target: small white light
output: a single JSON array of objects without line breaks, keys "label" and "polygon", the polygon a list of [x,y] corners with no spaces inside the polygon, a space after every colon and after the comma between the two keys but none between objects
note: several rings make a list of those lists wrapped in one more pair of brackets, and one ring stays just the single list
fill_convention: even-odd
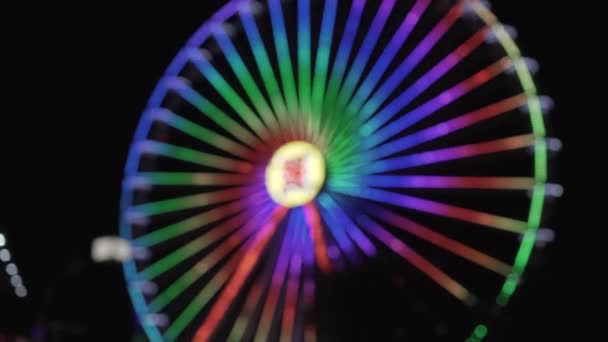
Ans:
[{"label": "small white light", "polygon": [[556,138],[550,138],[548,139],[547,140],[547,145],[548,149],[554,152],[558,152],[562,150],[563,146],[562,141]]},{"label": "small white light", "polygon": [[146,316],[145,320],[151,324],[161,327],[166,327],[169,323],[169,319],[167,315],[163,314],[150,314]]},{"label": "small white light", "polygon": [[0,250],[0,261],[7,262],[9,262],[11,258],[11,256],[9,250],[5,249],[1,249],[3,250]]},{"label": "small white light", "polygon": [[22,279],[19,275],[15,274],[17,275],[13,275],[10,279],[11,284],[15,287],[23,287],[23,283]]},{"label": "small white light", "polygon": [[130,246],[127,241],[117,237],[107,236],[109,237],[101,237],[94,240],[91,249],[91,257],[96,262],[114,261],[121,262],[125,261],[131,258],[132,254]]},{"label": "small white light", "polygon": [[146,248],[142,247],[133,247],[132,249],[133,257],[134,259],[142,261],[148,260],[151,256],[151,252]]},{"label": "small white light", "polygon": [[5,236],[4,235],[0,233],[0,247],[1,247],[5,246],[6,242]]},{"label": "small white light", "polygon": [[541,105],[541,107],[543,111],[545,114],[551,111],[555,108],[555,103],[553,99],[551,97],[547,96],[542,96],[539,98]]},{"label": "small white light", "polygon": [[27,289],[24,287],[20,286],[15,288],[15,294],[20,298],[26,297],[28,292],[27,293]]},{"label": "small white light", "polygon": [[9,263],[8,265],[7,263],[6,270],[7,274],[11,276],[16,275],[18,272],[17,266],[13,263]]},{"label": "small white light", "polygon": [[542,228],[538,230],[537,234],[536,245],[540,247],[544,247],[550,243],[554,242],[556,235],[554,231],[554,230],[547,228]]},{"label": "small white light", "polygon": [[535,59],[528,57],[523,57],[522,59],[526,66],[530,72],[530,73],[535,74],[540,70],[540,64]]},{"label": "small white light", "polygon": [[147,295],[155,295],[158,291],[158,287],[155,283],[147,281],[140,281],[142,282],[137,282],[136,285],[141,291],[143,293]]},{"label": "small white light", "polygon": [[558,198],[563,196],[564,192],[564,187],[558,184],[548,184],[547,183],[546,188],[547,195]]}]

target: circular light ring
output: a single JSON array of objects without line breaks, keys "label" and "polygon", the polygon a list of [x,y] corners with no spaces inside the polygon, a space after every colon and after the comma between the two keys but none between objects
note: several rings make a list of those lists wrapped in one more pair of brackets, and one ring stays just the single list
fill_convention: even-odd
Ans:
[{"label": "circular light ring", "polygon": [[[501,189],[529,187],[532,194],[527,221],[510,220],[495,216],[486,216],[483,220],[494,220],[494,224],[500,229],[515,231],[523,237],[513,264],[505,274],[505,281],[496,299],[499,305],[505,305],[512,295],[525,268],[535,243],[536,233],[539,227],[543,209],[547,176],[547,148],[545,140],[545,131],[541,105],[532,77],[517,47],[505,29],[498,22],[492,13],[480,1],[465,1],[467,10],[470,10],[488,26],[506,52],[508,59],[504,59],[504,65],[499,65],[503,73],[507,63],[514,70],[523,90],[522,95],[509,102],[499,102],[510,109],[515,101],[525,100],[530,115],[532,131],[528,135],[502,140],[502,145],[519,145],[533,147],[534,163],[534,177],[524,179],[492,179],[493,184]],[[148,142],[150,131],[160,116],[165,118],[173,114],[160,109],[170,90],[184,85],[182,84],[167,86],[172,82],[180,82],[174,79],[187,67],[189,61],[196,60],[205,64],[205,52],[200,52],[199,47],[212,36],[217,40],[217,33],[222,24],[249,6],[252,1],[232,1],[214,15],[210,21],[201,27],[171,64],[164,77],[154,92],[148,104],[147,110],[141,120],[135,135],[135,145],[131,150],[126,169],[127,180],[122,197],[122,206],[121,235],[128,240],[136,240],[133,235],[133,223],[138,215],[133,215],[133,178],[139,175],[142,151],[148,151],[150,146],[141,143]],[[151,318],[154,314],[150,309],[149,304],[137,284],[142,280],[135,261],[125,263],[125,269],[132,301],[145,330],[152,340],[160,340],[163,335]],[[287,112],[283,112],[283,123],[278,111],[275,125],[298,120],[298,116],[289,117],[289,97],[314,99],[316,86],[311,85],[315,78],[297,77],[298,84],[293,80],[295,88],[284,87],[283,91]],[[344,160],[344,145],[337,148],[325,140],[331,140],[332,133],[341,138],[340,132],[336,132],[338,123],[326,120],[327,130],[309,124],[308,128],[316,133],[308,136],[310,141],[319,144],[323,155],[336,154]],[[357,183],[358,178],[345,177],[333,180],[331,170],[341,167],[340,163],[332,165],[332,158],[328,158],[329,186],[335,189],[340,189],[350,196],[376,200],[386,194],[380,190],[368,189],[361,191],[348,190],[351,183]],[[373,135],[388,122],[382,117],[383,111],[369,121],[357,131],[345,130],[347,135],[361,134],[359,139],[368,139],[370,148],[385,143]],[[440,183],[458,188],[457,183],[473,182],[478,186],[484,186],[481,178],[456,177],[451,179],[438,177],[433,179],[429,178],[408,179],[412,182],[429,184]],[[300,52],[305,51],[304,56],[299,55],[293,62],[296,72],[307,74],[306,70],[311,68],[310,60],[306,61],[306,51],[310,52],[307,39],[307,31],[304,26],[303,40],[299,40],[298,47]],[[460,214],[456,213],[445,214],[452,209],[434,203],[421,201],[418,209],[423,209],[431,213],[442,213],[456,219]],[[355,224],[373,226],[366,232],[383,242],[382,227],[374,225],[382,221],[376,219],[369,221],[367,217],[362,217]],[[324,255],[321,247],[314,241],[313,247],[317,266],[321,271],[330,263]],[[302,212],[310,226],[317,226],[322,219],[316,211],[307,208]],[[463,294],[462,288],[451,286],[443,286],[446,290],[465,302],[470,302],[470,298]],[[483,339],[487,331],[484,325],[479,325],[468,340],[474,341]],[[320,196],[319,203],[320,207],[330,208],[335,205],[330,196]],[[251,164],[242,161],[239,165],[227,166],[238,172],[248,172]],[[277,208],[272,216],[268,216],[271,222],[285,216],[285,212]],[[287,141],[273,134],[270,140],[276,140],[276,145],[269,150],[275,150]],[[298,1],[306,6],[298,6],[300,18],[305,18],[308,1]],[[300,103],[299,111],[310,112],[314,103]],[[377,177],[372,180],[380,185],[397,179],[385,178]],[[413,6],[423,11],[429,1],[417,1]],[[271,12],[281,7],[278,1],[269,1]],[[393,244],[390,247],[397,252],[402,251],[403,246]],[[379,6],[389,8],[394,1],[385,1]],[[264,183],[263,171],[258,178],[260,183]],[[389,147],[383,151],[389,156],[392,151]],[[449,96],[440,100],[440,102],[449,102]],[[302,136],[297,133],[291,132],[293,138]],[[302,94],[302,89],[308,89],[312,92]],[[264,140],[263,132],[255,132]],[[330,135],[331,138],[324,140],[323,134]],[[362,250],[366,249],[364,242],[360,241]],[[373,255],[371,247],[367,247],[369,255]],[[425,156],[428,157],[442,157],[438,154]],[[188,123],[181,122],[183,130]],[[285,82],[290,83],[288,78],[279,80]],[[275,37],[277,45],[282,40]],[[329,4],[325,10],[333,8]],[[299,123],[301,127],[308,123]],[[492,148],[484,144],[483,148]],[[258,151],[261,146],[254,146]],[[485,73],[493,70],[485,69]],[[407,197],[415,202],[415,198]],[[345,79],[347,85],[350,79]],[[264,123],[270,126],[270,121]],[[364,2],[352,1],[360,4]],[[294,206],[301,204],[296,202]],[[463,152],[452,150],[457,153]],[[329,254],[326,249],[325,255]]]}]

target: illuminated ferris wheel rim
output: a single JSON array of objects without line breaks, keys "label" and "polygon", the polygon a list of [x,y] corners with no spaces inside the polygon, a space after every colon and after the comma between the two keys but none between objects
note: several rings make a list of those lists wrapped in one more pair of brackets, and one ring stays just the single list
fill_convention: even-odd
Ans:
[{"label": "illuminated ferris wheel rim", "polygon": [[[522,243],[519,248],[513,267],[508,275],[501,291],[502,304],[506,303],[514,291],[531,254],[535,241],[535,236],[540,224],[546,189],[547,173],[547,147],[541,101],[539,97],[530,72],[516,45],[507,31],[496,19],[492,13],[479,1],[472,0],[467,2],[468,8],[472,10],[490,27],[497,40],[504,49],[512,63],[525,95],[532,125],[532,133],[527,139],[533,142],[534,150],[535,175],[531,193],[531,202],[528,222],[526,227],[520,231],[523,237]],[[190,59],[193,49],[197,50],[213,33],[216,28],[244,8],[254,2],[249,0],[238,0],[229,2],[198,30],[169,66],[162,80],[154,91],[149,103],[135,134],[135,141],[143,141],[146,137],[162,103],[167,93],[167,82],[173,82]],[[138,290],[131,289],[130,293],[136,310],[141,317],[146,317],[149,312],[144,298]],[[137,173],[140,154],[136,149],[132,149],[127,162],[126,175],[132,175]],[[131,204],[130,195],[130,189],[124,188],[122,207],[125,212]],[[125,271],[129,279],[136,279],[136,271],[133,263],[129,262],[125,264]],[[121,232],[124,237],[130,238],[131,234],[129,224],[123,220],[121,226]]]}]

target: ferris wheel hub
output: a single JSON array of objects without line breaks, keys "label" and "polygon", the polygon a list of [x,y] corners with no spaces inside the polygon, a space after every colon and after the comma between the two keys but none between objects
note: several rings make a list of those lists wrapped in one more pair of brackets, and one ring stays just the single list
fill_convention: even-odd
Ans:
[{"label": "ferris wheel hub", "polygon": [[283,206],[291,208],[304,205],[314,200],[321,190],[324,184],[326,176],[326,170],[324,157],[316,146],[304,141],[296,141],[285,144],[275,151],[266,169],[265,180],[267,190],[272,199],[277,203]]}]

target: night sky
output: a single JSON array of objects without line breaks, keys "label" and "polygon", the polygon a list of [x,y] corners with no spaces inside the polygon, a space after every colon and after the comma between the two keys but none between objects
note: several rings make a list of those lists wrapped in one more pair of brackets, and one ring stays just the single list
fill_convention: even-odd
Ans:
[{"label": "night sky", "polygon": [[[0,193],[0,231],[6,235],[12,253],[30,293],[26,299],[16,299],[5,273],[0,271],[0,333],[27,333],[36,325],[40,334],[48,320],[68,322],[71,326],[61,328],[77,336],[79,329],[87,329],[90,340],[129,340],[135,328],[119,265],[93,265],[89,260],[91,240],[98,236],[117,234],[118,208],[123,167],[134,129],[153,87],[181,45],[222,1],[204,1],[209,6],[189,7],[185,4],[148,5],[134,9],[102,7],[15,9],[16,24],[2,23],[4,35],[2,53],[9,60],[3,64],[2,117],[0,140],[0,173],[3,184]],[[599,292],[593,279],[599,270],[593,263],[606,255],[594,247],[592,232],[603,228],[590,214],[597,211],[587,193],[595,181],[583,173],[593,167],[587,147],[597,143],[593,134],[587,134],[590,116],[600,114],[582,109],[588,95],[580,86],[587,76],[587,58],[597,41],[577,29],[593,32],[600,29],[584,19],[588,10],[572,6],[571,2],[510,0],[497,2],[492,8],[503,22],[514,25],[519,32],[518,42],[525,54],[538,60],[541,68],[537,78],[541,92],[555,98],[556,108],[548,117],[552,134],[565,142],[560,158],[552,160],[559,181],[567,191],[552,213],[552,226],[558,233],[557,241],[545,250],[504,316],[502,330],[493,332],[490,341],[537,341],[585,340],[601,331],[594,322]]]}]

